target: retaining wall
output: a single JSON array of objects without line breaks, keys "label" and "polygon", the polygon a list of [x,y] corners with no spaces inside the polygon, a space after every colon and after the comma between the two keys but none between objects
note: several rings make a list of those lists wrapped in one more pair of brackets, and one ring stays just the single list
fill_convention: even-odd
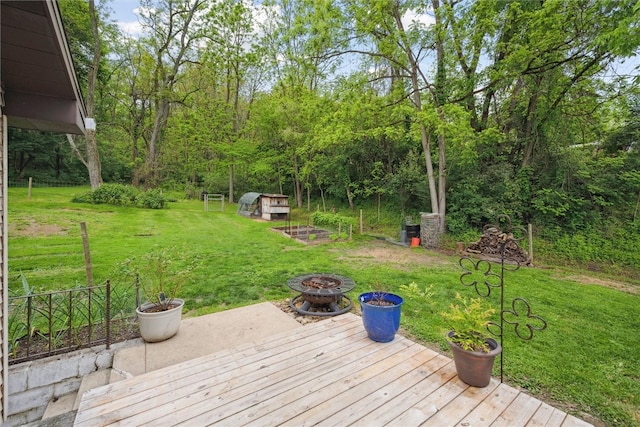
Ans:
[{"label": "retaining wall", "polygon": [[66,394],[77,392],[84,376],[95,371],[112,367],[114,353],[120,349],[133,346],[142,343],[141,338],[115,344],[108,350],[102,345],[69,353],[10,366],[8,374],[8,419],[1,427],[23,426],[40,420],[49,402]]}]

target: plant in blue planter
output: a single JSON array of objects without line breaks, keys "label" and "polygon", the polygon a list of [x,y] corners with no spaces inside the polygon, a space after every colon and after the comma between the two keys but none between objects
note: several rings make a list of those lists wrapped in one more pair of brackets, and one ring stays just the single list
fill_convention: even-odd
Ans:
[{"label": "plant in blue planter", "polygon": [[401,308],[403,302],[403,298],[396,294],[379,291],[377,292],[367,292],[360,295],[359,299],[364,327],[369,338],[378,342],[389,342],[393,340],[400,326]]}]

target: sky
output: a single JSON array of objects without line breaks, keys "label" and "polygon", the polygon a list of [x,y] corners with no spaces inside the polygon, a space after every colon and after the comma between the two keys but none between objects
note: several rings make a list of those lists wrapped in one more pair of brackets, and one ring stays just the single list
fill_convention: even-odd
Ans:
[{"label": "sky", "polygon": [[123,32],[133,36],[140,33],[140,26],[137,20],[136,14],[133,11],[139,7],[139,0],[113,0],[109,5],[113,12],[112,19],[116,21]]}]

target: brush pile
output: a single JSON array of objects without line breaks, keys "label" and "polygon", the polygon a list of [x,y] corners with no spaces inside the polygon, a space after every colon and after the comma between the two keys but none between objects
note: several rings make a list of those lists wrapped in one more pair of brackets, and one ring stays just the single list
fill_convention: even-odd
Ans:
[{"label": "brush pile", "polygon": [[487,258],[494,260],[500,260],[502,249],[504,245],[504,260],[526,265],[531,265],[530,258],[526,251],[519,247],[518,243],[514,238],[513,234],[509,233],[505,233],[494,227],[488,227],[478,241],[470,244],[466,249],[466,252],[483,255]]}]

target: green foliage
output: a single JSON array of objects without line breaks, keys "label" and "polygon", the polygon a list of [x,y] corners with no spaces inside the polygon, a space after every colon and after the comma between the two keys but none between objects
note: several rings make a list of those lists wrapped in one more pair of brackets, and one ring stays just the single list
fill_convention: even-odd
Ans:
[{"label": "green foliage", "polygon": [[71,201],[78,203],[107,204],[117,206],[134,206],[151,209],[161,209],[166,206],[167,200],[161,189],[152,189],[145,191],[140,191],[133,186],[114,183],[110,184],[106,183],[95,189],[86,193],[74,196]]},{"label": "green foliage", "polygon": [[106,183],[84,195],[76,196],[71,200],[74,202],[81,202],[97,204],[108,204],[118,206],[130,206],[135,205],[136,198],[139,192],[136,188],[128,185],[118,184],[112,184]]},{"label": "green foliage", "polygon": [[186,248],[156,246],[150,251],[143,255],[131,257],[116,266],[117,277],[134,283],[141,288],[147,300],[166,310],[170,308],[173,299],[178,297],[180,290],[192,280],[194,271],[198,265],[198,257],[190,253]]},{"label": "green foliage", "polygon": [[136,198],[136,204],[141,207],[145,208],[154,209],[160,209],[164,208],[166,204],[166,200],[161,189],[151,189],[146,191],[139,193]]},{"label": "green foliage", "polygon": [[353,218],[340,215],[335,213],[316,211],[311,216],[314,225],[319,226],[326,226],[335,228],[342,227],[346,227],[350,225],[354,225],[355,222]]},{"label": "green foliage", "polygon": [[9,127],[8,132],[8,161],[11,166],[8,169],[8,177],[10,181],[26,180],[31,177],[34,187],[45,183],[61,182],[65,185],[76,184],[80,185],[87,182],[86,169],[78,159],[74,157],[64,136],[59,134]]},{"label": "green foliage", "polygon": [[430,299],[434,296],[433,285],[429,285],[429,286],[422,289],[418,286],[416,282],[412,282],[407,285],[401,285],[399,289],[407,295],[417,299],[417,298],[425,300],[430,303]]},{"label": "green foliage", "polygon": [[489,347],[486,341],[487,335],[487,328],[496,310],[482,300],[482,298],[468,299],[457,293],[456,296],[458,303],[450,305],[449,311],[439,313],[454,333],[451,338],[453,342],[459,345],[462,349],[470,351],[476,351],[489,352]]},{"label": "green foliage", "polygon": [[[66,348],[76,349],[76,346],[89,344],[96,341],[96,335],[88,336],[80,336],[90,326],[94,329],[106,321],[106,306],[107,295],[105,283],[89,288],[80,285],[61,291],[35,293],[25,275],[21,273],[22,293],[15,290],[11,291],[9,301],[8,335],[9,353],[14,357],[23,356],[27,353],[19,351],[23,340],[28,338],[32,354],[49,350],[54,351]],[[111,319],[129,319],[133,313],[134,299],[130,288],[112,286],[110,303],[111,311]]]}]

